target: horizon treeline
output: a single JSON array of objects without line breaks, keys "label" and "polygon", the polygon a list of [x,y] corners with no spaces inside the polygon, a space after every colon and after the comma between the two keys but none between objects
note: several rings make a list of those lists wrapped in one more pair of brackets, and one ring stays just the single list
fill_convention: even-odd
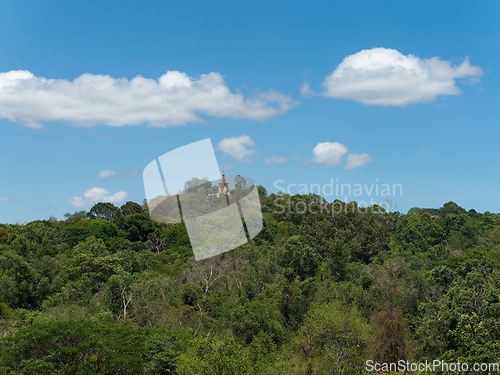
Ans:
[{"label": "horizon treeline", "polygon": [[260,235],[239,248],[196,263],[184,224],[163,224],[151,220],[146,204],[127,202],[120,207],[100,201],[87,211],[64,214],[65,220],[39,220],[24,224],[0,224],[0,374],[291,374],[365,374],[366,360],[383,363],[439,361],[469,363],[500,363],[500,214],[464,209],[451,201],[438,208],[411,208],[408,213],[390,212],[379,206],[364,208],[337,200],[330,203],[318,195],[268,194],[264,187],[258,186],[264,225]]}]

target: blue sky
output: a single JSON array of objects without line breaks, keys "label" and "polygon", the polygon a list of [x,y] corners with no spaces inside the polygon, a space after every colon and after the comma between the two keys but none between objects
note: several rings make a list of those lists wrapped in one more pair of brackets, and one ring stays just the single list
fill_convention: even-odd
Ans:
[{"label": "blue sky", "polygon": [[347,200],[397,201],[396,209],[405,212],[412,207],[438,207],[451,200],[470,210],[500,212],[498,161],[500,157],[499,96],[500,4],[494,0],[475,3],[460,1],[314,2],[268,1],[238,2],[94,1],[78,2],[56,1],[19,1],[0,4],[0,195],[0,223],[22,223],[53,216],[63,220],[63,213],[90,209],[96,199],[112,201],[119,206],[126,200],[142,202],[145,197],[141,171],[155,158],[178,147],[210,137],[220,166],[225,165],[228,173],[249,176],[272,192],[285,185],[294,194],[301,189],[289,184],[336,184],[363,185],[402,184],[402,196],[347,196]]}]

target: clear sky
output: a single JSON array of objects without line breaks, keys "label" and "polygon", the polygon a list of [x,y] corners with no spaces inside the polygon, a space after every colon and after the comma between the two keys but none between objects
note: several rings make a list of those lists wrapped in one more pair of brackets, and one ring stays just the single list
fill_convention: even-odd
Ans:
[{"label": "clear sky", "polygon": [[[469,210],[500,212],[500,146],[500,65],[500,3],[496,1],[418,1],[335,1],[313,2],[281,1],[43,1],[20,0],[0,3],[0,223],[23,223],[79,210],[89,210],[96,201],[111,201],[118,206],[129,199],[141,203],[145,197],[142,172],[148,163],[171,150],[210,137],[219,164],[227,173],[248,176],[274,193],[283,188],[293,194],[332,183],[350,185],[351,192],[325,198],[380,202],[391,199],[402,213],[413,207],[439,207],[451,200]],[[401,184],[403,193],[392,197],[392,185]],[[391,195],[381,195],[384,183],[391,186]]]}]

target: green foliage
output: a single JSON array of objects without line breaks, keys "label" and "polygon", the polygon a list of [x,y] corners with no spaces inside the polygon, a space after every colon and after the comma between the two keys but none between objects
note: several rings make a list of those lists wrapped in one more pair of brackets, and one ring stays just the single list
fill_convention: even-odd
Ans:
[{"label": "green foliage", "polygon": [[93,219],[83,220],[71,225],[65,230],[66,238],[66,242],[72,246],[76,245],[85,240],[89,237],[92,236],[99,239],[108,240],[119,237],[125,237],[124,233],[119,231],[118,227],[112,222],[99,217],[98,219]]},{"label": "green foliage", "polygon": [[13,309],[12,309],[4,302],[0,302],[0,318],[5,319],[17,319],[17,317]]},{"label": "green foliage", "polygon": [[238,307],[233,314],[232,325],[234,334],[246,344],[250,344],[255,336],[261,333],[267,334],[273,341],[276,345],[280,345],[283,341],[285,332],[284,329],[279,321],[279,316],[276,310],[270,304],[263,301],[251,301],[242,306]]},{"label": "green foliage", "polygon": [[409,217],[407,222],[396,237],[399,242],[410,247],[411,251],[428,251],[431,246],[437,245],[444,241],[446,235],[445,234],[444,230],[429,217],[425,218],[424,216],[414,215]]},{"label": "green foliage", "polygon": [[128,216],[124,220],[122,228],[126,232],[126,236],[129,241],[134,242],[138,241],[145,242],[148,240],[148,236],[153,233],[161,233],[161,228],[159,224],[151,220],[151,219],[148,215],[136,213]]},{"label": "green foliage", "polygon": [[284,247],[282,258],[280,260],[280,265],[283,267],[290,267],[294,273],[302,278],[310,277],[314,275],[322,259],[322,258],[315,249],[302,243],[299,236],[292,236],[287,242]]},{"label": "green foliage", "polygon": [[104,203],[105,202],[99,202],[94,205],[91,209],[88,214],[88,218],[92,219],[96,219],[101,218],[107,220],[112,220],[115,216],[119,214],[119,208],[113,204],[108,202]]},{"label": "green foliage", "polygon": [[38,285],[38,279],[37,275],[31,266],[13,251],[8,251],[0,254],[0,301],[14,308],[20,307],[24,308],[37,307]]},{"label": "green foliage", "polygon": [[206,192],[207,191],[212,187],[212,183],[205,178],[201,179],[194,177],[190,180],[185,182],[184,187],[184,191],[187,193],[195,193],[197,192],[199,188],[204,188]]},{"label": "green foliage", "polygon": [[299,331],[296,340],[296,347],[300,354],[306,358],[317,359],[323,359],[321,367],[328,372],[343,373],[354,371],[361,367],[361,355],[369,340],[367,323],[360,315],[354,306],[343,306],[339,301],[325,303],[313,306],[305,318],[304,324]]},{"label": "green foliage", "polygon": [[252,373],[249,364],[248,355],[238,343],[232,337],[222,337],[210,335],[208,337],[204,336],[199,336],[189,343],[185,353],[180,354],[177,370],[179,375],[230,375],[239,374],[243,375]]},{"label": "green foliage", "polygon": [[108,288],[107,305],[109,309],[118,319],[127,317],[127,309],[129,306],[132,299],[131,287],[134,281],[134,277],[120,266],[117,266],[114,271],[116,273],[110,276],[106,283]]},{"label": "green foliage", "polygon": [[[31,254],[48,250],[55,250],[60,243],[61,245],[61,239],[57,229],[54,224],[47,221],[37,221],[29,223],[25,226],[18,229],[15,236],[10,245],[13,250],[14,250],[20,255],[25,257]],[[56,255],[54,254],[49,251],[49,255]]]},{"label": "green foliage", "polygon": [[405,360],[409,359],[411,352],[410,345],[410,332],[401,311],[390,303],[386,303],[381,310],[376,313],[373,317],[375,332],[373,339],[371,351],[372,358],[379,363],[396,363],[400,360]]},{"label": "green foliage", "polygon": [[144,209],[138,204],[134,202],[130,201],[128,201],[120,207],[120,211],[123,216],[128,216],[132,214],[139,214],[144,213]]},{"label": "green foliage", "polygon": [[178,354],[176,350],[176,341],[174,336],[170,335],[166,335],[156,334],[146,340],[143,357],[146,363],[144,370],[144,374],[155,375],[173,375],[177,374],[177,368]]},{"label": "green foliage", "polygon": [[[500,287],[489,277],[489,272],[477,264],[465,267],[469,269],[464,278],[458,276],[443,293],[442,297],[433,301],[421,304],[419,309],[422,316],[419,320],[416,333],[422,342],[422,349],[425,354],[440,353],[450,350],[459,353],[467,352],[467,346],[463,345],[468,339],[471,344],[475,343],[480,344],[492,340],[500,340],[500,328],[497,322],[500,311]],[[471,333],[467,337],[466,329],[471,327],[471,318],[474,327],[480,333]],[[472,336],[484,335],[480,342],[474,340],[470,341]]]},{"label": "green foliage", "polygon": [[139,328],[121,325],[105,325],[89,321],[69,321],[62,322],[32,325],[19,330],[7,343],[1,355],[0,370],[9,370],[14,373],[23,373],[27,374],[40,373],[51,374],[55,373],[76,374],[141,374],[143,367],[141,358],[144,352],[145,331]]},{"label": "green foliage", "polygon": [[66,219],[66,223],[71,224],[83,220],[87,218],[87,212],[83,210],[79,211],[75,211],[72,215],[71,213],[66,213],[63,215]]},{"label": "green foliage", "polygon": [[439,214],[441,217],[445,217],[449,215],[456,215],[466,213],[466,210],[459,206],[454,202],[450,201],[450,202],[445,203],[441,209],[439,210]]},{"label": "green foliage", "polygon": [[293,331],[297,330],[303,323],[304,316],[307,312],[310,306],[310,302],[315,290],[313,281],[307,280],[299,283],[298,279],[293,279],[293,274],[289,270],[285,270],[285,276],[286,278],[282,283],[281,297],[279,303],[279,310],[286,325]]},{"label": "green foliage", "polygon": [[[118,208],[109,203],[96,203],[87,219],[84,210],[65,215],[66,221],[41,220],[26,224],[0,224],[0,374],[66,373],[73,374],[286,374],[360,373],[364,360],[391,361],[403,359],[418,361],[441,359],[450,362],[498,362],[500,335],[500,214],[466,211],[453,201],[440,208],[412,208],[406,216],[398,212],[387,213],[376,205],[362,210],[355,202],[327,201],[315,194],[269,194],[263,186],[257,186],[263,213],[262,233],[241,247],[196,263],[185,224],[153,222],[146,207],[130,201]],[[193,180],[186,185],[186,209],[203,214],[227,205],[226,196],[207,195],[214,189],[207,180]],[[160,214],[162,218],[178,206],[174,198]],[[238,179],[234,195],[242,196],[246,181]],[[245,218],[248,225],[259,222],[260,216]],[[231,243],[233,236],[221,236],[217,241]]]}]

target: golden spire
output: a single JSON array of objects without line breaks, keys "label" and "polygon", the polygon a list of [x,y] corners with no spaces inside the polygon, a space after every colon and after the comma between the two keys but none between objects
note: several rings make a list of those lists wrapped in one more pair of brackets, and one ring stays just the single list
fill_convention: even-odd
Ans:
[{"label": "golden spire", "polygon": [[223,175],[221,180],[219,183],[219,193],[227,193],[229,192],[229,188],[227,180],[226,181],[225,176],[224,167],[223,169]]}]

